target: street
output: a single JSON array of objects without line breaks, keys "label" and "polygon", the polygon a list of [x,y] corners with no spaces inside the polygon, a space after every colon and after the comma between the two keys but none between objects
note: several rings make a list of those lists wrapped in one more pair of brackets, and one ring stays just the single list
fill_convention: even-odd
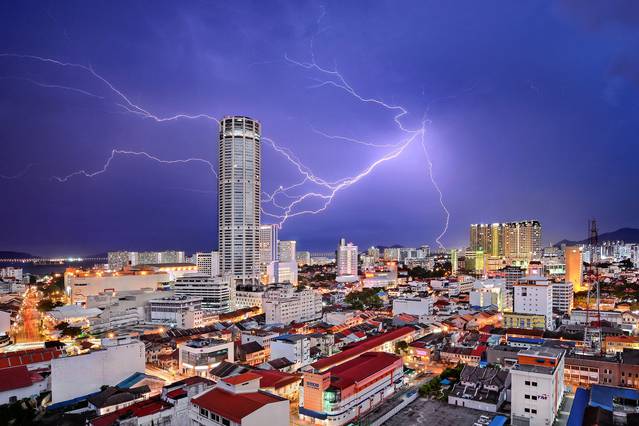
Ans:
[{"label": "street", "polygon": [[40,323],[41,315],[37,308],[38,300],[37,291],[34,289],[29,289],[26,294],[20,311],[20,320],[18,323],[14,332],[14,337],[15,343],[36,342],[41,342],[43,339],[40,333]]}]

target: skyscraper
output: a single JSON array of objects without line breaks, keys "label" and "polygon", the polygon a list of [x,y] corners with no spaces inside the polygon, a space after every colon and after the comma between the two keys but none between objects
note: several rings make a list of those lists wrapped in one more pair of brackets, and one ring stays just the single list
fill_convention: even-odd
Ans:
[{"label": "skyscraper", "polygon": [[582,279],[583,277],[583,264],[581,248],[576,246],[567,246],[565,249],[565,281],[572,283],[574,291],[578,292],[587,290],[587,286],[583,285]]},{"label": "skyscraper", "polygon": [[336,252],[337,274],[338,276],[353,275],[357,275],[358,271],[358,250],[357,246],[351,243],[346,244],[346,240],[342,238]]},{"label": "skyscraper", "polygon": [[260,226],[259,248],[260,266],[261,273],[265,273],[268,266],[271,262],[278,260],[278,224],[266,224]]},{"label": "skyscraper", "polygon": [[530,260],[541,256],[541,223],[535,220],[527,221],[487,224],[472,224],[470,227],[470,249],[475,251],[480,250],[490,256],[495,256],[506,257],[513,260]]},{"label": "skyscraper", "polygon": [[259,261],[260,207],[261,181],[261,165],[260,122],[243,116],[227,116],[220,121],[219,147],[218,236],[220,259],[220,273],[230,273],[234,284],[239,285],[257,284],[259,277]]}]

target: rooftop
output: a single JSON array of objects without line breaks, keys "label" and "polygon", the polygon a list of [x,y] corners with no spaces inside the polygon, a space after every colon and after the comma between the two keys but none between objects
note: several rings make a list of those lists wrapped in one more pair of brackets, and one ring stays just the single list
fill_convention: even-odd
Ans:
[{"label": "rooftop", "polygon": [[386,343],[406,336],[415,332],[415,328],[409,326],[405,326],[377,336],[370,337],[357,343],[348,349],[329,357],[316,361],[310,365],[316,370],[323,371],[347,361]]},{"label": "rooftop", "polygon": [[341,364],[329,370],[331,378],[331,386],[336,388],[343,389],[368,378],[372,375],[382,370],[391,366],[401,359],[399,356],[384,352],[367,352],[354,359]]},{"label": "rooftop", "polygon": [[232,421],[237,423],[241,423],[243,418],[269,404],[276,403],[287,400],[262,391],[247,393],[235,394],[219,388],[215,388],[207,392],[192,400],[192,403],[197,406],[208,410]]}]

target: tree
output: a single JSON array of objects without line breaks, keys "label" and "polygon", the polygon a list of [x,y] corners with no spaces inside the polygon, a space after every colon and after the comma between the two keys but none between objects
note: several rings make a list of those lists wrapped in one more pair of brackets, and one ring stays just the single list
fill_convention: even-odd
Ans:
[{"label": "tree", "polygon": [[47,312],[52,310],[55,308],[60,306],[64,306],[64,303],[60,302],[52,302],[51,300],[47,299],[42,299],[38,304],[37,309],[41,312]]},{"label": "tree", "polygon": [[395,344],[395,352],[398,354],[402,353],[406,353],[408,350],[408,343],[404,341],[400,341]]},{"label": "tree", "polygon": [[66,327],[62,332],[62,336],[67,336],[73,338],[74,338],[78,336],[82,333],[82,329],[79,327]]},{"label": "tree", "polygon": [[69,327],[69,323],[64,321],[59,323],[55,326],[56,331],[57,330],[62,331]]},{"label": "tree", "polygon": [[349,293],[345,298],[345,302],[350,305],[354,309],[362,310],[371,309],[379,309],[383,307],[383,303],[377,294],[378,290],[374,288],[366,288],[361,291]]}]

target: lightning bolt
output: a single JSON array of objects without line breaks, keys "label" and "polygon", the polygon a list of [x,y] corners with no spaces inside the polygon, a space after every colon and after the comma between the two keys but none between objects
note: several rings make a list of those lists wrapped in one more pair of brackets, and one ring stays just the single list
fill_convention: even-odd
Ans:
[{"label": "lightning bolt", "polygon": [[8,175],[0,174],[0,179],[11,180],[19,179],[20,178],[27,174],[28,172],[34,165],[33,163],[28,163],[22,170],[16,174],[12,175]]},{"label": "lightning bolt", "polygon": [[[288,149],[276,143],[273,139],[263,136],[262,140],[288,161],[304,179],[300,182],[286,187],[281,186],[266,197],[265,201],[280,209],[281,213],[271,213],[262,209],[263,213],[280,220],[280,227],[291,218],[303,215],[321,213],[329,207],[337,194],[357,183],[374,171],[378,166],[401,155],[405,149],[419,139],[426,156],[428,175],[439,196],[439,202],[446,215],[445,227],[435,241],[442,247],[441,239],[447,232],[450,214],[443,201],[443,194],[433,175],[433,166],[424,142],[425,122],[418,129],[408,129],[401,121],[409,113],[403,106],[390,104],[379,99],[363,96],[347,81],[337,69],[327,69],[317,64],[312,47],[313,39],[311,39],[311,62],[301,62],[284,55],[285,62],[328,77],[327,79],[316,79],[316,84],[310,87],[316,89],[329,86],[343,91],[358,101],[367,104],[372,104],[393,112],[393,121],[399,130],[408,135],[408,138],[396,143],[378,144],[340,135],[330,135],[314,129],[315,133],[327,138],[378,148],[392,148],[392,150],[370,164],[357,174],[334,181],[329,181],[318,176]],[[90,66],[37,56],[8,53],[1,53],[0,57],[12,57],[39,61],[65,67],[77,68],[89,73],[107,87],[118,99],[117,105],[126,112],[160,123],[186,119],[204,119],[212,121],[219,125],[219,120],[207,113],[193,114],[180,113],[169,116],[159,116],[135,103],[117,87],[99,74]],[[63,177],[53,177],[60,182],[66,182],[75,176],[94,177],[106,172],[116,155],[125,155],[142,156],[157,162],[167,164],[202,162],[208,164],[212,172],[217,176],[213,164],[207,160],[199,158],[192,158],[177,160],[164,160],[145,152],[118,150],[114,149],[101,169],[93,172],[80,170]],[[101,97],[85,90],[66,86],[48,84],[31,81],[43,87],[53,87],[75,91],[92,97]],[[307,184],[317,185],[321,191],[314,190],[301,194],[293,194],[289,192],[301,188]],[[301,207],[308,200],[320,200],[320,206],[312,209]],[[280,195],[288,199],[288,204],[281,204],[274,198]],[[322,15],[317,23],[319,25],[326,11],[322,8]]]},{"label": "lightning bolt", "polygon": [[92,178],[106,172],[114,159],[117,155],[122,155],[141,156],[159,163],[166,164],[185,164],[194,162],[203,163],[209,166],[210,170],[217,178],[217,174],[214,167],[213,163],[205,159],[199,158],[192,158],[173,160],[164,160],[143,151],[131,151],[114,149],[106,161],[101,169],[91,172],[85,170],[81,170],[74,172],[62,177],[54,176],[53,179],[61,183],[63,183],[76,176],[83,176],[88,178]]}]

